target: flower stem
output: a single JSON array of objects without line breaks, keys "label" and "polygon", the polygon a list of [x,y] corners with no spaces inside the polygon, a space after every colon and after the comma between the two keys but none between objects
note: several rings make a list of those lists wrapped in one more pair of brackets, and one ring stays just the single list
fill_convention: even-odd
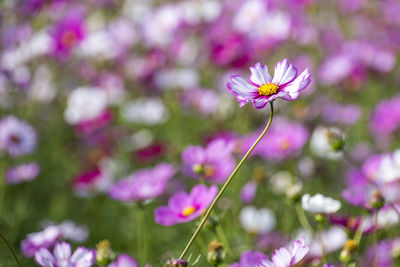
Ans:
[{"label": "flower stem", "polygon": [[309,222],[308,221],[303,209],[300,203],[295,206],[295,208],[297,215],[297,216],[302,227],[307,230],[311,233],[313,232],[313,230]]},{"label": "flower stem", "polygon": [[378,267],[378,217],[379,209],[377,209],[375,214],[374,219],[375,230],[373,235],[374,249],[374,261],[373,265],[374,267]]},{"label": "flower stem", "polygon": [[325,263],[325,256],[326,252],[325,247],[323,240],[323,222],[319,222],[318,225],[318,236],[321,246],[321,265],[322,267]]},{"label": "flower stem", "polygon": [[144,207],[142,204],[138,205],[137,216],[137,233],[138,247],[138,251],[140,251],[142,263],[145,264],[147,259],[147,233],[145,217],[145,209]]},{"label": "flower stem", "polygon": [[211,213],[214,207],[236,174],[245,161],[251,153],[256,146],[264,136],[267,132],[270,127],[273,117],[273,105],[271,101],[270,103],[270,109],[271,107],[270,116],[268,122],[264,130],[263,131],[247,152],[236,167],[232,173],[226,181],[208,209],[201,222],[195,231],[179,258],[179,259],[183,259],[205,224]]},{"label": "flower stem", "polygon": [[228,253],[230,253],[233,257],[234,255],[233,251],[224,233],[223,228],[219,225],[216,226],[216,231],[219,238],[225,246],[227,249]]},{"label": "flower stem", "polygon": [[21,267],[21,265],[17,257],[15,252],[10,244],[2,233],[0,231],[0,237],[8,248],[15,262],[18,267]]}]

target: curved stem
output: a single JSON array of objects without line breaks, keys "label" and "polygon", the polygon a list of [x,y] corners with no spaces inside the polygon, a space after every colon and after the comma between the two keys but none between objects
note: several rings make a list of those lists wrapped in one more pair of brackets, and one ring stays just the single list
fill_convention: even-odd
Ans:
[{"label": "curved stem", "polygon": [[21,265],[17,257],[15,252],[8,241],[7,240],[4,235],[0,232],[0,237],[8,248],[15,262],[18,267],[21,267]]},{"label": "curved stem", "polygon": [[183,259],[200,232],[210,215],[214,207],[238,171],[248,157],[256,146],[264,136],[267,132],[271,124],[273,117],[273,105],[271,101],[270,104],[270,109],[271,107],[270,116],[268,122],[264,130],[263,131],[244,156],[236,167],[223,186],[211,204],[196,230],[187,244],[185,248],[179,258],[179,259]]}]

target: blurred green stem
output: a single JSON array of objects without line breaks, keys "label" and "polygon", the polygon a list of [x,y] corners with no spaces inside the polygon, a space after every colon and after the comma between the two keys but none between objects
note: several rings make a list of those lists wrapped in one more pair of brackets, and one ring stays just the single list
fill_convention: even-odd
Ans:
[{"label": "blurred green stem", "polygon": [[146,263],[147,257],[147,233],[145,217],[145,210],[143,205],[139,203],[138,207],[137,216],[138,225],[137,223],[137,232],[138,248],[137,248],[140,253],[140,257],[143,265]]},{"label": "blurred green stem", "polygon": [[374,250],[374,261],[373,265],[374,267],[378,267],[378,217],[379,209],[377,209],[374,218],[374,222],[375,228],[373,236]]},{"label": "blurred green stem", "polygon": [[222,242],[226,248],[229,254],[232,254],[230,255],[234,256],[233,250],[232,249],[221,226],[219,225],[217,225],[215,229],[219,238]]},{"label": "blurred green stem", "polygon": [[295,207],[296,213],[301,225],[304,229],[310,231],[308,232],[313,233],[313,230],[311,226],[308,221],[303,209],[300,203],[298,203]]},{"label": "blurred green stem", "polygon": [[319,241],[321,245],[321,265],[322,267],[325,263],[325,259],[326,255],[325,246],[323,240],[323,223],[324,222],[320,221],[318,223],[318,235]]},{"label": "blurred green stem", "polygon": [[15,262],[18,267],[21,267],[21,265],[17,257],[15,252],[8,241],[7,240],[4,235],[0,232],[0,237],[8,248]]},{"label": "blurred green stem", "polygon": [[270,112],[270,116],[267,124],[264,130],[263,131],[244,156],[234,170],[221,189],[208,209],[201,222],[195,231],[179,258],[179,259],[183,259],[187,253],[193,243],[196,239],[209,217],[214,207],[222,195],[229,185],[235,175],[256,146],[264,136],[267,132],[271,124],[273,117],[273,103],[269,101],[271,110]]}]

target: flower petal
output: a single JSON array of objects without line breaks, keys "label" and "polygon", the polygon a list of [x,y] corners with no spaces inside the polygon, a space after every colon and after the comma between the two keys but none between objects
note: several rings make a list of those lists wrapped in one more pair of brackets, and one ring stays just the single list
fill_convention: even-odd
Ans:
[{"label": "flower petal", "polygon": [[54,267],[56,262],[51,252],[44,248],[42,248],[37,252],[35,254],[35,260],[40,266],[45,267]]},{"label": "flower petal", "polygon": [[295,240],[292,244],[292,258],[291,263],[292,265],[296,264],[301,261],[308,252],[309,251],[309,247],[305,244],[305,237],[303,236],[301,240]]},{"label": "flower petal", "polygon": [[247,103],[250,102],[248,101],[259,95],[257,88],[257,87],[249,83],[239,76],[235,75],[231,77],[231,81],[226,84],[227,89],[236,97],[241,107]]},{"label": "flower petal", "polygon": [[276,250],[274,254],[272,256],[272,261],[275,263],[276,267],[286,267],[290,266],[290,264],[292,257],[290,252],[287,248],[283,247],[278,250]]},{"label": "flower petal", "polygon": [[63,242],[55,245],[54,250],[54,255],[56,258],[57,259],[69,259],[71,255],[71,248],[70,244],[66,243],[67,242]]},{"label": "flower petal", "polygon": [[289,83],[295,79],[297,74],[297,70],[293,65],[289,63],[287,59],[285,59],[282,61],[277,63],[276,67],[275,65],[275,70],[273,80],[272,78],[272,83],[276,83],[279,86],[285,85]]},{"label": "flower petal", "polygon": [[259,63],[257,63],[254,67],[250,67],[251,74],[250,78],[250,82],[255,85],[260,86],[268,83],[271,81],[271,77],[268,71],[268,69],[267,65],[262,65]]},{"label": "flower petal", "polygon": [[282,91],[287,93],[286,96],[282,97],[284,99],[289,101],[297,99],[300,91],[306,88],[311,81],[311,75],[308,69],[308,68],[302,73],[294,80],[282,88]]}]

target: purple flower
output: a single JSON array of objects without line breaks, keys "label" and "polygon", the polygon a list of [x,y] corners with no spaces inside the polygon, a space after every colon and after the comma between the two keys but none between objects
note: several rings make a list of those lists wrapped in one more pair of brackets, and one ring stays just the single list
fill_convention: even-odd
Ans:
[{"label": "purple flower", "polygon": [[42,248],[37,252],[35,254],[35,260],[40,266],[45,267],[88,267],[92,266],[95,262],[95,251],[87,249],[83,247],[78,247],[71,256],[71,245],[65,242],[55,244],[55,246],[52,254],[48,249]]},{"label": "purple flower", "polygon": [[21,120],[11,115],[4,118],[0,121],[0,150],[6,150],[10,155],[14,157],[22,155],[31,153],[34,149],[36,144],[36,133],[32,126]]},{"label": "purple flower", "polygon": [[168,206],[164,206],[160,207],[155,210],[155,221],[159,224],[163,225],[168,226],[180,223],[191,221],[195,219],[201,215],[207,208],[211,203],[216,195],[218,190],[217,186],[214,185],[209,188],[204,185],[195,185],[189,194],[183,192],[179,192],[174,195],[169,199]]},{"label": "purple flower", "polygon": [[233,170],[235,166],[235,161],[231,154],[234,148],[234,143],[221,139],[217,139],[210,142],[206,148],[198,146],[190,146],[181,154],[185,165],[183,171],[187,174],[195,178],[203,178],[208,181],[218,183],[224,182],[225,180]]},{"label": "purple flower", "polygon": [[40,169],[39,165],[36,163],[29,163],[27,164],[22,164],[15,167],[12,167],[8,169],[5,175],[6,181],[9,184],[17,184],[30,181],[36,178],[39,173]]},{"label": "purple flower", "polygon": [[121,254],[117,256],[116,260],[108,265],[108,267],[137,267],[140,265],[138,265],[136,260],[130,256],[126,254]]},{"label": "purple flower", "polygon": [[136,172],[129,177],[120,180],[110,188],[109,192],[109,196],[117,200],[129,202],[136,201],[143,201],[152,199],[162,194],[163,193],[170,178],[175,174],[175,170],[173,166],[169,164],[162,163],[158,165],[152,169],[144,169]]},{"label": "purple flower", "polygon": [[85,38],[86,34],[86,28],[84,22],[84,18],[80,12],[76,11],[71,11],[64,17],[59,21],[56,24],[52,30],[51,34],[53,41],[53,51],[54,55],[61,59],[67,58],[74,47],[78,44]]},{"label": "purple flower", "polygon": [[57,226],[49,226],[41,232],[33,233],[27,235],[26,239],[22,241],[21,245],[21,249],[25,256],[29,257],[33,257],[37,251],[38,251],[42,248],[46,248],[46,249],[52,246],[58,239],[62,234],[61,229]]},{"label": "purple flower", "polygon": [[268,260],[268,256],[260,252],[256,251],[251,251],[251,250],[243,253],[240,258],[240,261],[237,263],[229,265],[229,267],[248,267],[250,266],[255,267],[259,267],[263,266],[261,265],[263,261]]},{"label": "purple flower", "polygon": [[[307,128],[300,124],[293,122],[281,117],[277,117],[271,127],[268,133],[268,137],[261,140],[259,145],[255,148],[254,153],[268,159],[277,160],[282,160],[288,157],[293,156],[299,153],[306,142],[308,138],[308,133]],[[243,138],[242,154],[246,152],[250,147],[259,135],[259,133],[253,133]]]},{"label": "purple flower", "polygon": [[277,63],[273,79],[268,72],[267,66],[257,63],[254,67],[250,67],[251,74],[250,79],[250,83],[246,82],[244,79],[237,75],[233,75],[230,82],[227,83],[227,88],[237,99],[241,107],[249,102],[253,103],[254,107],[258,109],[264,108],[267,103],[279,98],[290,101],[296,100],[299,96],[299,92],[307,87],[311,80],[311,75],[308,69],[304,70],[300,75],[297,75],[297,69],[285,59],[282,61]]},{"label": "purple flower", "polygon": [[249,202],[253,201],[254,198],[256,194],[257,188],[257,183],[253,181],[250,181],[244,185],[240,192],[240,196],[241,200],[245,203],[249,203]]},{"label": "purple flower", "polygon": [[272,261],[267,260],[262,263],[261,267],[287,267],[292,266],[300,262],[309,251],[309,247],[306,245],[304,236],[302,239],[293,241],[290,248],[283,247],[275,251],[275,252],[272,256]]},{"label": "purple flower", "polygon": [[370,123],[370,129],[374,136],[379,137],[383,139],[387,138],[395,131],[400,128],[400,109],[398,108],[400,104],[400,95],[397,95],[391,99],[381,101],[376,107],[372,115]]}]

